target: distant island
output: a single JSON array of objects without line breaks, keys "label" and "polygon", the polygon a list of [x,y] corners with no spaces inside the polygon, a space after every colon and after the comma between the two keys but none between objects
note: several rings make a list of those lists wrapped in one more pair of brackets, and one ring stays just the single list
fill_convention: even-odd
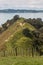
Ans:
[{"label": "distant island", "polygon": [[20,9],[15,10],[17,9],[2,9],[4,10],[0,10],[0,13],[43,13],[43,10],[32,10]]}]

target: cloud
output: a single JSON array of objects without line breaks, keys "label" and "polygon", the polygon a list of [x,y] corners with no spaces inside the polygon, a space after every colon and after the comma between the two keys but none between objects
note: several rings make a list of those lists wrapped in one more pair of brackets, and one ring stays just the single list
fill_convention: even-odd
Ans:
[{"label": "cloud", "polygon": [[25,7],[27,8],[31,7],[32,8],[36,8],[34,7],[39,8],[43,8],[43,0],[0,0],[0,7],[3,8],[25,8]]}]

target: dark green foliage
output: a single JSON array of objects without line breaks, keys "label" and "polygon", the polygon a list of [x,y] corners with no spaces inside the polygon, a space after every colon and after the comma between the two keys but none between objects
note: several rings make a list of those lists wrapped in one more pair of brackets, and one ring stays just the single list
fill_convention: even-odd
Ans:
[{"label": "dark green foliage", "polygon": [[7,28],[6,23],[4,23],[3,25],[2,23],[3,30],[6,30],[8,27]]},{"label": "dark green foliage", "polygon": [[28,28],[24,28],[26,29],[23,29],[23,34],[27,37],[33,38],[31,37],[33,37],[29,29]]},{"label": "dark green foliage", "polygon": [[2,33],[2,27],[0,27],[0,33]]},{"label": "dark green foliage", "polygon": [[15,19],[15,21],[19,19],[19,15],[15,15],[13,18],[14,21]]},{"label": "dark green foliage", "polygon": [[38,29],[42,27],[43,25],[43,21],[39,18],[35,19],[35,18],[32,19],[30,18],[25,21],[25,22],[29,23]]},{"label": "dark green foliage", "polygon": [[[1,28],[0,31],[1,33],[1,31],[3,32],[4,31],[7,30],[8,27],[10,26],[19,19],[19,15],[16,15],[12,18],[14,19],[8,20],[7,21],[7,22],[3,24],[2,23],[2,29]],[[2,30],[3,29],[3,30],[3,31]]]},{"label": "dark green foliage", "polygon": [[40,32],[36,30],[31,32],[33,33],[32,34],[37,38],[39,38]]}]

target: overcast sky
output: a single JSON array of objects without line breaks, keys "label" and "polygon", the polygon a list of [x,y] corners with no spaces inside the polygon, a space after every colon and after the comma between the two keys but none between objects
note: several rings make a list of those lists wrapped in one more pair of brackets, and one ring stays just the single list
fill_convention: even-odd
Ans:
[{"label": "overcast sky", "polygon": [[43,0],[0,0],[0,9],[5,9],[3,8],[8,9],[9,8],[14,9],[17,8],[15,9],[20,9],[18,8],[23,9],[23,8],[26,9],[43,9]]}]

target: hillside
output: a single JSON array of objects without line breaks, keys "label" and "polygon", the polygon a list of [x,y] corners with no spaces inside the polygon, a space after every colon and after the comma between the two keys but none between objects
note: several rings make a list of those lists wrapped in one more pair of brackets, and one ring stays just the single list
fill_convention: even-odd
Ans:
[{"label": "hillside", "polygon": [[[34,26],[31,25],[31,24],[23,23],[25,21],[21,18],[21,19],[16,21],[15,23],[11,25],[7,30],[3,32],[2,34],[0,34],[0,45],[1,45],[9,38],[18,30],[24,29],[23,28],[29,28],[30,30],[35,30]],[[22,23],[23,23],[23,24]]]},{"label": "hillside", "polygon": [[33,9],[34,10],[29,9],[31,10],[27,9],[29,10],[25,9],[16,9],[18,10],[14,9],[2,9],[1,11],[0,9],[0,13],[43,13],[43,10],[35,10]]},{"label": "hillside", "polygon": [[[43,43],[41,33],[39,38],[39,33],[41,32],[37,30],[41,27],[39,27],[37,28],[36,25],[35,26],[33,25],[35,23],[33,22],[33,24],[30,23],[30,21],[28,22],[29,21],[21,17],[21,18],[18,18],[18,16],[17,16],[17,19],[16,16],[15,17],[13,17],[13,19],[9,20],[7,22],[2,25],[2,28],[0,30],[3,33],[0,33],[0,50],[1,52],[0,52],[1,54],[0,55],[3,55],[4,54],[4,57],[5,55],[16,55],[17,56],[17,55],[30,55],[31,56],[32,55],[33,57],[34,53],[37,55],[37,53],[39,53],[39,55],[42,55],[42,51],[43,51],[42,44]],[[42,24],[40,24],[41,26]],[[39,46],[37,47],[37,45]],[[36,48],[38,48],[37,50]],[[40,52],[37,51],[40,51]],[[3,54],[2,54],[3,51]],[[32,20],[32,21],[34,21]],[[34,49],[32,50],[32,49]],[[26,21],[27,21],[27,22]],[[36,22],[37,23],[37,22]],[[41,44],[40,43],[41,43]],[[29,50],[30,49],[30,50]],[[36,51],[35,50],[36,50]],[[34,52],[35,51],[35,52]]]}]

